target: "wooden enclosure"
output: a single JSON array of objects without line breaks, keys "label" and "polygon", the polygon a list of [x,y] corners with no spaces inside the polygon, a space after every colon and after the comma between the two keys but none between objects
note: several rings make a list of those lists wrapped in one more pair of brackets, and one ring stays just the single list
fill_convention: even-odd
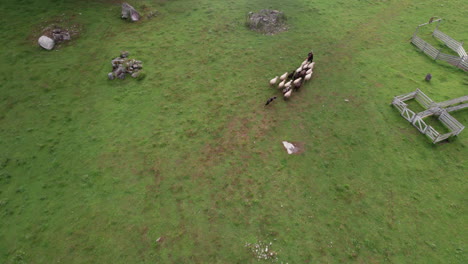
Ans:
[{"label": "wooden enclosure", "polygon": [[[448,62],[448,63],[464,70],[468,72],[468,56],[463,46],[463,42],[460,42],[452,38],[438,29],[438,27],[442,19],[438,19],[433,21],[419,25],[413,35],[411,42],[423,52],[430,57],[435,60],[440,60]],[[441,50],[438,50],[430,44],[417,35],[420,27],[436,22],[438,23],[436,27],[432,33],[432,36],[441,41],[449,48],[458,54],[458,56],[442,53]]]},{"label": "wooden enclosure", "polygon": [[[468,107],[468,96],[464,96],[450,100],[438,103],[435,102],[420,90],[418,88],[416,91],[394,97],[392,105],[396,107],[402,116],[422,133],[429,137],[434,144],[453,136],[457,136],[465,127],[448,113]],[[450,131],[448,133],[442,134],[426,123],[423,119],[433,115],[437,116],[439,121]],[[404,102],[413,99],[414,99],[427,110],[417,113],[407,107],[409,106]]]}]

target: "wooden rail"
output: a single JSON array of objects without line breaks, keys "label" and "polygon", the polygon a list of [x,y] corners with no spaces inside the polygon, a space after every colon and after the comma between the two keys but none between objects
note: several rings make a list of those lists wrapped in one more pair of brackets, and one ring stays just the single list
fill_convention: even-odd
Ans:
[{"label": "wooden rail", "polygon": [[453,105],[468,102],[468,94],[467,96],[463,96],[458,98],[453,99],[438,103],[436,104],[440,107],[444,108]]},{"label": "wooden rail", "polygon": [[445,109],[447,112],[451,112],[460,110],[466,108],[468,108],[468,103],[464,103],[466,104],[463,104],[455,106],[449,107]]}]

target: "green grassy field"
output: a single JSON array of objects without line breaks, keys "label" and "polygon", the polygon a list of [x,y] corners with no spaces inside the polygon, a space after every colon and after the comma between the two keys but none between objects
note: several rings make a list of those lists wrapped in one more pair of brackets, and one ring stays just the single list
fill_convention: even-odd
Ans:
[{"label": "green grassy field", "polygon": [[[158,10],[158,16],[135,23],[120,20],[120,1],[3,0],[0,6],[0,54],[3,59],[0,85],[0,263],[425,263],[467,263],[467,130],[448,143],[434,145],[399,115],[390,104],[393,97],[420,88],[436,102],[466,95],[468,90],[468,74],[444,62],[433,61],[408,42],[416,27],[436,15],[445,19],[439,29],[458,40],[467,40],[468,4],[461,0],[442,1],[286,0],[183,0],[129,1],[136,9]],[[314,49],[316,66],[312,80],[288,101],[279,100],[264,108],[265,100],[280,93],[267,85],[270,79],[298,66],[310,50]],[[259,35],[246,29],[244,22],[246,13],[264,8],[281,9],[288,17],[289,31],[272,36]],[[80,37],[54,51],[44,51],[36,43],[41,27],[60,20],[81,27]],[[147,77],[143,80],[106,80],[113,59],[123,50],[129,50],[131,58],[142,60]],[[270,250],[277,253],[277,259],[258,261],[246,243],[271,242]],[[283,140],[300,143],[305,148],[301,155],[288,155],[281,144]],[[468,109],[452,114],[463,124],[468,126]],[[423,80],[428,72],[434,76],[430,84]]]}]

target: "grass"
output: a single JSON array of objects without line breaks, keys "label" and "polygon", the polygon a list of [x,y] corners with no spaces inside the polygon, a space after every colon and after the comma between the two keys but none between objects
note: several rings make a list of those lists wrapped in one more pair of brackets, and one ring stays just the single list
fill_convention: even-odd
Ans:
[{"label": "grass", "polygon": [[[259,263],[248,244],[270,243],[279,263],[466,263],[466,154],[467,138],[465,132],[448,144],[433,145],[389,105],[393,97],[420,88],[436,102],[466,95],[467,74],[454,67],[428,58],[408,42],[415,27],[429,19],[437,6],[437,15],[446,19],[443,31],[458,40],[466,39],[467,16],[460,15],[466,2],[457,0],[441,3],[437,1],[262,1],[218,1],[196,0],[174,1],[132,1],[133,6],[158,10],[159,16],[133,24],[119,20],[120,5],[113,1],[6,1],[2,2],[0,32],[4,64],[0,76],[0,263]],[[287,102],[279,100],[266,109],[263,101],[279,92],[268,87],[268,79],[298,66],[310,49],[314,50],[317,64],[313,79]],[[55,51],[44,51],[35,45],[34,31],[63,14],[83,29],[79,38]],[[289,31],[273,36],[263,36],[246,30],[244,23],[245,13],[264,8],[281,9],[288,17]],[[143,61],[145,80],[106,80],[111,61],[122,50],[129,50],[130,57]],[[281,144],[282,140],[303,143],[305,150],[301,155],[288,156]],[[468,124],[468,112],[463,110],[453,115],[463,124]],[[430,84],[422,81],[429,71],[434,76]]]}]

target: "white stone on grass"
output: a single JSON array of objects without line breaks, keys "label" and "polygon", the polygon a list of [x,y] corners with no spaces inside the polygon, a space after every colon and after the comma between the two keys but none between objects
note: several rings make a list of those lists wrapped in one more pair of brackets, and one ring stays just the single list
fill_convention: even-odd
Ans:
[{"label": "white stone on grass", "polygon": [[54,40],[46,36],[41,36],[38,40],[38,44],[45,49],[50,50],[52,50],[55,44]]},{"label": "white stone on grass", "polygon": [[293,144],[286,141],[282,141],[283,145],[286,149],[288,153],[288,154],[292,154],[297,152],[298,150]]}]

